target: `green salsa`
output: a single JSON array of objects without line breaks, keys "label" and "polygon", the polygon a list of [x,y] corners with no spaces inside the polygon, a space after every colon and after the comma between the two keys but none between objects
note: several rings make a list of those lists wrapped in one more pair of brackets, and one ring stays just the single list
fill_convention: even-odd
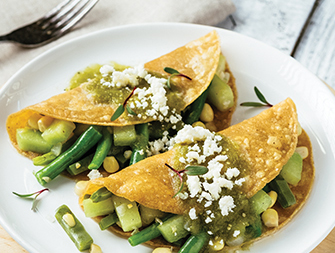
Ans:
[{"label": "green salsa", "polygon": [[[253,227],[259,220],[259,215],[256,214],[250,204],[250,202],[243,190],[243,184],[233,184],[233,188],[225,187],[221,187],[220,193],[220,197],[225,196],[229,196],[233,198],[234,206],[227,214],[223,215],[220,206],[220,200],[215,198],[210,201],[203,197],[202,198],[200,193],[195,196],[191,197],[191,191],[187,183],[185,183],[181,195],[185,194],[189,196],[183,200],[189,208],[185,215],[186,223],[192,234],[197,234],[202,228],[209,234],[211,239],[220,238],[229,246],[234,246],[247,241],[255,237],[255,233]],[[234,143],[224,136],[219,135],[223,138],[218,142],[218,146],[222,147],[222,151],[213,155],[207,156],[204,162],[200,164],[194,160],[186,164],[189,165],[200,165],[208,167],[211,160],[220,154],[228,158],[223,162],[219,163],[223,165],[219,174],[224,175],[230,168],[239,168],[239,174],[231,178],[225,176],[225,179],[236,182],[244,178],[248,173],[248,166],[246,162],[240,155],[239,149]],[[174,162],[175,169],[179,171],[185,169],[185,162],[181,162],[182,159],[187,159],[187,154],[196,143],[199,148],[198,152],[200,156],[204,154],[205,141],[201,140],[188,144],[177,144],[178,152],[179,155]],[[198,175],[204,191],[204,183],[212,184],[215,178],[208,178]],[[191,209],[195,209],[196,217],[191,217],[190,213]],[[183,174],[183,183],[187,181],[187,175]],[[178,187],[181,186],[178,181]]]}]

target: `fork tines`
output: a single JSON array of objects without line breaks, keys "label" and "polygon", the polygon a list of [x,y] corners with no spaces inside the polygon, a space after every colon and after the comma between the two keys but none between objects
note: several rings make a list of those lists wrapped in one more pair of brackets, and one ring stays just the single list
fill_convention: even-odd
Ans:
[{"label": "fork tines", "polygon": [[45,32],[50,35],[57,36],[57,34],[61,35],[72,27],[84,17],[94,6],[99,0],[65,0],[50,11],[42,18],[38,22],[39,26],[43,29],[45,29]]}]

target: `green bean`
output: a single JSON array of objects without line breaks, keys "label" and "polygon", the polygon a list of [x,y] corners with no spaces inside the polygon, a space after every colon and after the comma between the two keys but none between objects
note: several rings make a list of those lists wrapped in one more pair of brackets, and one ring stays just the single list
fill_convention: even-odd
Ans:
[{"label": "green bean", "polygon": [[139,124],[135,126],[136,134],[137,134],[137,138],[135,142],[132,146],[133,151],[131,156],[129,165],[130,165],[134,164],[143,159],[146,158],[146,150],[149,140],[149,136],[148,123],[143,123],[145,124]]},{"label": "green bean", "polygon": [[104,230],[108,228],[113,225],[119,220],[117,215],[114,211],[114,213],[112,213],[101,219],[99,223],[99,226],[101,230]]},{"label": "green bean", "polygon": [[89,170],[88,166],[91,162],[94,155],[94,153],[88,155],[86,156],[85,154],[85,157],[68,166],[67,170],[70,175],[77,175],[85,171]]},{"label": "green bean", "polygon": [[56,177],[62,172],[67,169],[69,165],[77,161],[92,147],[101,139],[102,135],[93,125],[86,130],[68,150],[59,156],[49,164],[34,174],[39,183],[44,186],[46,184]]},{"label": "green bean", "polygon": [[185,243],[180,249],[178,253],[196,253],[200,251],[208,242],[209,238],[209,235],[204,231],[203,231],[196,235],[191,235]]},{"label": "green bean", "polygon": [[91,199],[94,203],[97,202],[110,198],[112,195],[112,193],[105,187],[103,187],[99,189],[92,194],[90,198],[91,198]]},{"label": "green bean", "polygon": [[112,145],[112,136],[108,129],[105,126],[102,131],[102,134],[103,136],[98,143],[96,151],[92,160],[88,167],[90,169],[97,169],[101,166],[109,151]]},{"label": "green bean", "polygon": [[[156,222],[137,233],[128,238],[129,243],[133,246],[135,246],[153,239],[161,235],[161,233],[158,228],[158,226],[161,224],[157,222]],[[175,216],[173,214],[169,214],[162,219],[162,223],[163,222],[172,217],[173,216]]]},{"label": "green bean", "polygon": [[207,88],[196,100],[185,109],[183,116],[183,120],[185,124],[192,124],[197,121],[198,121],[203,108],[208,94],[209,88]]},{"label": "green bean", "polygon": [[[93,243],[93,239],[91,237],[80,222],[66,205],[61,205],[56,211],[55,217],[58,222],[59,223],[70,238],[75,244],[79,251],[83,251],[89,249],[92,243]],[[70,226],[68,222],[63,218],[65,214],[69,214],[73,217],[75,222],[74,226]]]}]

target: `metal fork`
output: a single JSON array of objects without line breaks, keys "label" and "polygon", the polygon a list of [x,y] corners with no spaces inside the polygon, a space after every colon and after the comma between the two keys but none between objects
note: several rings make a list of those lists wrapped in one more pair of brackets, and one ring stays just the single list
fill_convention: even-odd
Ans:
[{"label": "metal fork", "polygon": [[48,12],[45,16],[34,22],[20,28],[0,37],[0,41],[10,41],[18,44],[24,47],[31,48],[40,46],[50,42],[58,38],[67,32],[87,14],[94,6],[99,0],[65,0]]}]

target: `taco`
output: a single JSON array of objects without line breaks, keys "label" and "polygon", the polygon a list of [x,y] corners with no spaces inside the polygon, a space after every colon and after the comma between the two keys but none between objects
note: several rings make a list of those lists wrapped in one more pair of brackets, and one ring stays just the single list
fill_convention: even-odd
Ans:
[{"label": "taco", "polygon": [[[101,65],[97,64],[78,72],[72,79],[68,90],[63,93],[9,115],[6,125],[10,140],[17,151],[31,159],[35,159],[37,165],[44,165],[50,163],[76,141],[80,139],[84,131],[90,126],[94,126],[100,134],[108,137],[110,146],[112,134],[115,148],[111,155],[119,157],[118,162],[123,166],[129,165],[129,157],[122,156],[125,149],[131,150],[138,149],[137,140],[142,137],[137,128],[145,128],[146,136],[143,142],[156,141],[172,137],[184,124],[205,124],[215,130],[220,130],[229,126],[236,105],[237,95],[234,78],[221,51],[218,34],[214,31],[208,34],[156,59],[135,67],[129,67],[113,63]],[[75,177],[86,176],[87,172],[76,176],[82,170],[70,171],[70,176]],[[205,119],[201,122],[201,113],[206,106],[210,114],[205,113]],[[96,141],[85,151],[92,152],[92,148],[100,139]],[[53,173],[51,177],[44,175],[45,179],[50,180],[57,176]],[[142,159],[147,155],[141,153],[138,157]],[[42,184],[48,183],[44,179],[39,179]],[[80,158],[85,154],[79,153],[76,158]],[[68,164],[57,171],[64,171]],[[93,168],[100,168],[101,163]],[[78,161],[68,160],[74,163]]]},{"label": "taco", "polygon": [[[182,247],[185,252],[226,252],[247,247],[254,241],[274,233],[288,223],[304,204],[312,187],[314,172],[312,149],[308,136],[301,128],[298,122],[295,104],[289,98],[252,118],[217,133],[213,133],[199,126],[193,127],[188,125],[179,131],[171,143],[172,147],[168,152],[147,158],[108,177],[90,180],[79,201],[88,217],[92,217],[98,221],[102,229],[107,228],[118,235],[127,237],[132,246],[143,243],[153,247],[171,247],[176,250]],[[105,213],[95,213],[94,209],[99,210],[98,204],[104,205],[95,196],[109,194],[104,201],[113,203],[114,207]],[[124,221],[127,212],[131,212],[132,218]],[[113,222],[105,224],[110,216],[115,216]],[[151,219],[152,223],[148,225],[148,216],[155,217]]]}]

